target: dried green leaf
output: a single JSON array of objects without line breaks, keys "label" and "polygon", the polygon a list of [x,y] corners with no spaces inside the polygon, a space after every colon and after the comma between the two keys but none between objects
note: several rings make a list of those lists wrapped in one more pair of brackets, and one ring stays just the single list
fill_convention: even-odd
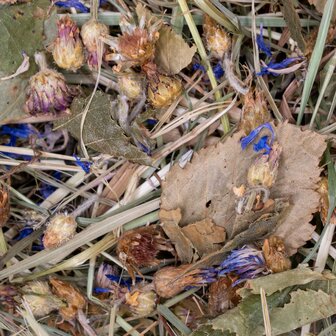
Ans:
[{"label": "dried green leaf", "polygon": [[[224,227],[229,239],[233,238],[233,225],[237,216],[235,209],[235,203],[236,197],[232,188],[247,184],[246,178],[248,169],[257,156],[252,145],[243,151],[240,145],[241,133],[237,133],[223,143],[201,150],[183,170],[177,164],[172,168],[163,184],[161,208],[167,210],[180,208],[182,215],[180,225],[184,226],[210,217],[216,225]],[[319,161],[326,147],[325,138],[317,133],[310,131],[304,131],[293,125],[283,123],[275,127],[276,137],[283,149],[276,182],[270,191],[271,199],[288,200],[290,207],[285,216],[281,216],[276,224],[277,229],[275,233],[283,238],[291,256],[310,238],[314,228],[309,222],[312,218],[312,214],[319,208],[319,195],[316,191],[320,175]],[[197,181],[197,183],[190,183],[190,181]],[[292,187],[295,180],[295,188]]]},{"label": "dried green leaf", "polygon": [[250,294],[259,294],[262,287],[265,291],[266,295],[270,295],[276,292],[276,291],[280,291],[288,287],[296,285],[304,285],[314,281],[321,280],[319,281],[335,280],[336,278],[332,273],[328,273],[322,274],[318,272],[315,272],[310,269],[306,267],[302,267],[283,272],[269,275],[264,277],[261,277],[256,279],[248,280],[246,285],[243,290],[247,289]]},{"label": "dried green leaf", "polygon": [[189,47],[189,46],[184,40],[181,35],[177,34],[168,26],[164,26],[159,30],[160,36],[156,44],[156,48],[155,61],[162,71],[169,75],[173,75],[177,74],[184,68],[190,64],[195,53],[197,49],[196,46]]},{"label": "dried green leaf", "polygon": [[[109,95],[99,91],[94,96],[85,120],[83,132],[83,139],[85,145],[101,153],[109,154],[113,156],[125,158],[131,161],[148,165],[151,163],[151,159],[146,154],[130,143],[130,139],[125,135],[122,129],[112,117],[113,113],[112,102],[113,98]],[[55,128],[66,128],[78,140],[80,136],[80,125],[83,112],[90,98],[75,98],[71,106],[71,115],[59,120],[55,124]]]}]

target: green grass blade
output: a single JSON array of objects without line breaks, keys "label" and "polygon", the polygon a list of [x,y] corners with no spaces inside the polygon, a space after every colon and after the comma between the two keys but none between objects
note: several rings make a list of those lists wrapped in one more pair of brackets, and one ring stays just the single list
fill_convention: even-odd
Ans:
[{"label": "green grass blade", "polygon": [[300,109],[297,121],[297,125],[301,124],[306,106],[310,97],[311,92],[318,70],[324,49],[325,43],[327,36],[328,32],[333,11],[334,4],[335,0],[328,0],[325,6],[316,42],[311,58],[308,69],[307,74],[304,85],[301,102]]}]

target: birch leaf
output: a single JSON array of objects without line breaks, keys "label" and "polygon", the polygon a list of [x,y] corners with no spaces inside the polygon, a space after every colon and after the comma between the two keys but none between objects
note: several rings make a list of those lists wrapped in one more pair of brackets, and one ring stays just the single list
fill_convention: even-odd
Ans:
[{"label": "birch leaf", "polygon": [[180,35],[176,33],[168,26],[164,26],[159,30],[160,36],[156,44],[156,50],[155,61],[162,71],[169,75],[173,75],[177,74],[184,68],[190,64],[194,55],[196,51],[196,46],[189,47],[189,46]]}]

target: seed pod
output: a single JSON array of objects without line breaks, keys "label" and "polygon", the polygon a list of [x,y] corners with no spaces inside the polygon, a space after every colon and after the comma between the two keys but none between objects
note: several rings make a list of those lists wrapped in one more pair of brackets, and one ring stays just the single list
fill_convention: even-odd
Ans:
[{"label": "seed pod", "polygon": [[79,290],[70,284],[55,278],[52,278],[49,280],[52,287],[52,291],[58,298],[62,299],[65,304],[65,307],[60,308],[59,312],[65,320],[69,321],[74,319],[76,317],[78,310],[83,310],[86,304],[86,301],[83,295],[79,291]]},{"label": "seed pod", "polygon": [[210,55],[218,59],[222,60],[225,53],[229,52],[231,45],[231,39],[222,27],[214,20],[208,15],[205,15],[204,18],[203,28],[205,41],[206,41],[206,46],[210,53]]},{"label": "seed pod", "polygon": [[0,187],[0,227],[3,227],[7,222],[9,218],[10,214],[10,210],[9,193],[6,187],[2,185]]},{"label": "seed pod", "polygon": [[170,298],[178,294],[183,291],[186,287],[193,286],[202,286],[209,283],[214,282],[216,274],[212,269],[203,269],[205,270],[197,269],[193,270],[181,276],[190,266],[189,264],[185,264],[178,267],[165,267],[155,273],[153,280],[155,290],[158,295],[164,298]]},{"label": "seed pod", "polygon": [[182,85],[180,81],[176,78],[162,75],[159,75],[155,78],[149,78],[148,97],[149,102],[154,108],[158,108],[158,109],[167,107],[172,104],[175,100],[182,92]]},{"label": "seed pod", "polygon": [[160,251],[168,251],[174,254],[174,249],[168,240],[164,238],[162,233],[159,227],[153,225],[153,226],[144,227],[132,230],[125,233],[119,239],[117,247],[117,254],[121,261],[125,264],[132,279],[134,279],[135,272],[139,272],[138,268],[148,266],[153,266],[159,264],[160,261],[156,258]]},{"label": "seed pod", "polygon": [[253,130],[259,126],[270,121],[271,117],[269,112],[264,94],[261,90],[256,89],[254,90],[250,90],[244,97],[244,102],[242,110],[242,115],[239,127],[247,136]]},{"label": "seed pod", "polygon": [[238,280],[238,277],[233,277],[231,274],[225,277],[219,278],[219,280],[211,284],[209,288],[209,297],[208,304],[211,316],[216,316],[220,314],[224,313],[228,310],[236,306],[240,302],[240,297],[237,293],[237,289],[239,289],[239,286],[232,286],[234,282]]},{"label": "seed pod", "polygon": [[43,240],[43,244],[46,249],[54,248],[62,245],[68,241],[74,236],[76,232],[77,224],[73,216],[64,214],[56,214],[50,221],[44,233]]},{"label": "seed pod", "polygon": [[134,316],[141,317],[146,316],[150,314],[155,310],[157,297],[155,292],[154,291],[142,290],[137,289],[131,293],[127,293],[126,296],[126,305],[127,305]]},{"label": "seed pod", "polygon": [[263,252],[267,267],[274,273],[282,272],[291,269],[291,262],[286,252],[286,248],[284,242],[282,238],[277,236],[271,236],[267,239],[265,239],[262,250]]},{"label": "seed pod", "polygon": [[40,66],[40,71],[30,78],[27,94],[27,99],[24,107],[26,112],[35,115],[39,113],[53,113],[64,112],[70,105],[75,94],[66,84],[64,76],[56,71],[48,68],[46,62],[45,55],[41,53],[35,53],[35,62]]},{"label": "seed pod", "polygon": [[61,68],[68,70],[75,71],[83,65],[84,61],[84,54],[83,45],[79,35],[79,29],[74,21],[67,15],[59,20],[57,24],[58,28],[58,35],[54,42],[52,46],[52,51],[53,57],[57,65]]},{"label": "seed pod", "polygon": [[[88,52],[88,58],[87,62],[90,69],[97,69],[98,65],[99,55],[101,57],[105,54],[106,48],[105,44],[100,41],[100,37],[104,36],[109,34],[109,29],[106,25],[99,22],[93,18],[92,18],[83,25],[81,31],[81,35],[83,43],[86,48]],[[101,50],[101,55],[99,54]]]},{"label": "seed pod", "polygon": [[266,188],[270,188],[274,183],[276,179],[278,171],[279,163],[280,156],[282,151],[282,147],[278,143],[274,143],[271,152],[268,154],[263,154],[257,158],[249,169],[247,179],[250,186],[254,187],[261,186]]},{"label": "seed pod", "polygon": [[31,309],[34,316],[37,317],[42,317],[47,315],[52,311],[60,309],[63,305],[62,300],[53,295],[47,282],[43,281],[35,281],[30,283],[29,283],[22,288],[22,291],[24,294],[22,298],[26,301]]}]

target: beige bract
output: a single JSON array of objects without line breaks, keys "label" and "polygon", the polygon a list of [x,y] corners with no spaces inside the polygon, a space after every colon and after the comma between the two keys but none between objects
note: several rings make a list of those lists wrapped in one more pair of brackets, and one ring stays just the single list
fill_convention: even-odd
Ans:
[{"label": "beige bract", "polygon": [[[233,189],[247,184],[247,173],[249,168],[259,154],[254,152],[251,144],[244,152],[239,144],[243,133],[238,132],[223,143],[202,150],[194,156],[193,161],[183,169],[176,165],[172,168],[163,185],[161,208],[167,210],[180,208],[182,215],[180,225],[184,226],[208,218],[212,220],[214,224],[225,228],[229,240],[233,238],[233,228],[237,215],[235,209],[235,202],[237,198]],[[274,234],[284,239],[289,255],[293,254],[310,238],[314,228],[310,223],[313,213],[318,210],[320,196],[316,190],[320,177],[321,170],[319,166],[320,159],[326,147],[325,137],[311,131],[304,131],[293,125],[285,123],[275,126],[276,139],[282,147],[277,180],[270,190],[271,199],[283,198],[289,201],[290,207],[285,216],[281,216]]]}]

